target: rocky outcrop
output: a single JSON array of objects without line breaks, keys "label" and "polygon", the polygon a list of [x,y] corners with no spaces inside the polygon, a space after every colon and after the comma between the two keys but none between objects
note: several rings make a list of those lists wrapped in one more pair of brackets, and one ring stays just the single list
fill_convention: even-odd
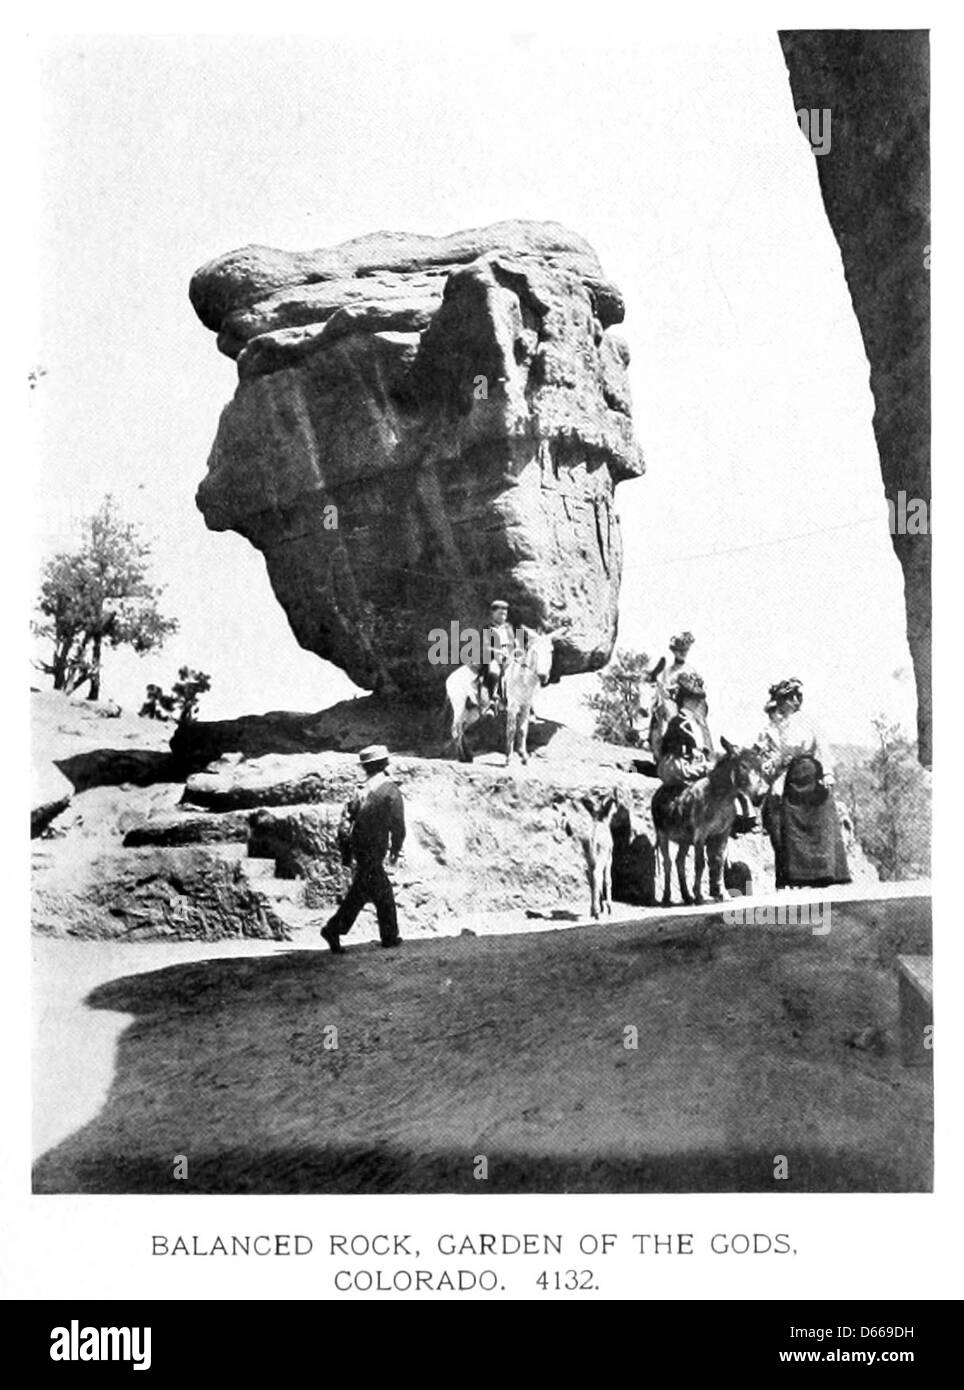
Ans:
[{"label": "rocky outcrop", "polygon": [[174,777],[174,760],[167,745],[171,729],[123,713],[116,704],[68,697],[56,691],[31,691],[31,736],[32,774],[31,838],[61,831],[60,818],[75,794],[104,786],[134,785],[145,787]]},{"label": "rocky outcrop", "polygon": [[[410,934],[451,931],[481,914],[533,910],[543,915],[564,906],[582,914],[589,908],[584,863],[579,843],[565,829],[585,815],[581,799],[619,785],[636,835],[651,843],[649,805],[653,784],[635,774],[575,765],[531,764],[523,775],[507,775],[500,766],[451,764],[419,758],[394,757],[391,770],[405,797],[407,833],[403,861],[393,873],[400,915]],[[356,757],[329,752],[313,756],[275,756],[238,762],[228,759],[187,780],[184,812],[203,805],[218,822],[249,810],[249,855],[274,861],[277,877],[304,881],[306,904],[331,912],[349,877],[342,864],[335,835],[342,805],[360,783]]]},{"label": "rocky outcrop", "polygon": [[623,318],[623,302],[585,241],[554,223],[509,222],[444,238],[381,233],[315,253],[287,253],[249,246],[199,269],[191,283],[191,303],[224,352],[237,360],[240,386],[224,412],[197,500],[209,528],[245,535],[265,556],[270,581],[300,644],[339,665],[362,687],[417,697],[438,690],[449,668],[428,661],[430,631],[480,625],[491,597],[507,599],[512,623],[559,632],[554,676],[600,668],[608,660],[615,638],[622,551],[613,488],[644,468],[631,424],[626,347],[610,330]]},{"label": "rocky outcrop", "polygon": [[32,770],[31,837],[39,836],[69,804],[74,792],[74,786],[52,762],[34,759]]},{"label": "rocky outcrop", "polygon": [[[219,721],[198,721],[179,726],[170,743],[177,765],[187,773],[227,758],[237,761],[264,758],[273,755],[312,754],[326,752],[357,752],[371,743],[385,743],[394,754],[452,760],[455,756],[448,723],[439,704],[415,705],[375,696],[343,701],[316,713],[275,712]],[[592,739],[554,721],[533,717],[529,727],[528,749],[533,758],[560,763],[578,763],[591,767],[642,771],[643,758],[637,750]],[[504,718],[483,719],[469,730],[467,740],[475,753],[504,753]]]},{"label": "rocky outcrop", "polygon": [[[388,710],[373,699],[353,701],[320,716],[276,715],[209,726],[210,737],[242,744],[178,783],[100,785],[77,793],[54,827],[34,842],[32,854],[33,926],[42,934],[128,941],[257,937],[318,942],[318,929],[347,887],[349,872],[341,861],[336,834],[342,806],[361,781],[357,752],[320,749],[314,721],[333,715],[328,732],[354,746]],[[392,773],[404,792],[408,832],[403,859],[392,871],[403,934],[410,937],[524,930],[537,921],[578,920],[588,914],[589,896],[580,834],[589,830],[586,802],[618,788],[623,809],[614,822],[613,896],[617,903],[652,906],[656,895],[650,802],[656,783],[635,769],[635,750],[611,747],[552,724],[526,768],[504,769],[501,755],[467,764],[399,752],[393,738]],[[772,858],[766,838],[758,833],[738,839],[730,853],[748,864],[757,892],[772,882]],[[91,713],[62,702],[37,702],[37,717],[56,712],[61,737],[80,739]],[[374,916],[367,911],[352,939],[375,938]],[[158,737],[150,721],[137,721],[148,745]],[[848,841],[855,881],[866,876]]]},{"label": "rocky outcrop", "polygon": [[177,775],[170,749],[171,725],[123,713],[116,704],[69,697],[57,691],[31,691],[31,733],[33,762],[38,771],[52,763],[77,793],[101,786],[137,785],[146,786],[173,779]]},{"label": "rocky outcrop", "polygon": [[163,938],[205,940],[245,937],[287,939],[290,929],[251,886],[241,863],[244,847],[191,845],[177,848],[128,848],[101,853],[74,867],[69,877],[55,872],[33,878],[33,927],[42,934],[94,939],[143,940]]},{"label": "rocky outcrop", "polygon": [[[929,91],[928,35],[926,31],[823,30],[780,32],[795,108],[830,111],[830,149],[815,159],[824,205],[839,246],[848,284],[870,364],[870,382],[875,404],[874,426],[885,493],[893,510],[892,541],[904,573],[907,633],[915,671],[918,699],[918,751],[924,765],[931,764],[930,346]],[[907,505],[917,500],[927,505],[927,530],[901,526],[901,492]]]}]

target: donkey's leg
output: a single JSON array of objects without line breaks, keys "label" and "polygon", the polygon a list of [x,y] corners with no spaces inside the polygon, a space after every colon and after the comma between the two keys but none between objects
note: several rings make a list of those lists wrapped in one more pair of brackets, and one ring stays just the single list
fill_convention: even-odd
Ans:
[{"label": "donkey's leg", "polygon": [[669,838],[667,832],[659,831],[658,836],[658,847],[663,866],[664,876],[664,885],[662,899],[662,906],[667,907],[672,906],[671,879],[671,859]]},{"label": "donkey's leg", "polygon": [[518,720],[518,710],[507,707],[506,714],[505,751],[506,767],[510,764],[516,741]]},{"label": "donkey's leg", "polygon": [[520,712],[519,719],[518,742],[518,750],[521,761],[525,765],[528,761],[528,756],[527,745],[530,708]]},{"label": "donkey's leg", "polygon": [[606,863],[603,867],[602,879],[601,902],[602,907],[608,915],[612,915],[611,863]]},{"label": "donkey's leg", "polygon": [[683,904],[691,905],[693,900],[686,881],[686,859],[691,843],[687,840],[681,840],[676,859],[677,875]]},{"label": "donkey's leg", "polygon": [[473,756],[465,741],[465,733],[468,721],[463,713],[462,718],[455,721],[453,725],[453,735],[459,760],[470,764],[473,760]]},{"label": "donkey's leg", "polygon": [[705,839],[701,837],[694,842],[694,903],[700,906],[703,902],[702,885],[706,856]]},{"label": "donkey's leg", "polygon": [[723,871],[726,847],[729,839],[727,833],[715,836],[709,837],[707,841],[707,847],[709,863],[709,889],[711,898],[718,902],[727,900],[723,885]]}]

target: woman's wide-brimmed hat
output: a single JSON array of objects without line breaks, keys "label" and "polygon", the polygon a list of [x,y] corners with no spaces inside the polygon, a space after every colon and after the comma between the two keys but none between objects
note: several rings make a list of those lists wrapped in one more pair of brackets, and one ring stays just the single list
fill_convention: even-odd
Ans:
[{"label": "woman's wide-brimmed hat", "polygon": [[687,650],[694,644],[695,639],[692,633],[687,630],[670,638],[669,646],[671,651]]},{"label": "woman's wide-brimmed hat", "polygon": [[778,682],[769,687],[769,698],[765,707],[768,712],[777,707],[778,704],[794,697],[802,697],[802,681],[795,676]]},{"label": "woman's wide-brimmed hat", "polygon": [[683,671],[674,681],[670,694],[678,703],[680,697],[686,697],[705,698],[705,687],[702,677],[694,672]]}]

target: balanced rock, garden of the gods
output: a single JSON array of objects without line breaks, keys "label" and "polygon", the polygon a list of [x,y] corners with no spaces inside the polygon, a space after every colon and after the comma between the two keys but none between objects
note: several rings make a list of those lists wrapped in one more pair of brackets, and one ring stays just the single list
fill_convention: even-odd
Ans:
[{"label": "balanced rock, garden of the gods", "polygon": [[239,387],[223,414],[197,501],[210,530],[236,530],[264,553],[270,581],[300,645],[337,664],[362,688],[418,696],[438,688],[449,669],[428,661],[430,631],[479,626],[491,597],[507,599],[512,623],[558,633],[554,676],[596,669],[607,663],[615,640],[622,551],[613,488],[644,471],[631,422],[626,345],[609,330],[623,319],[624,303],[586,241],[556,224],[512,221],[440,238],[381,232],[317,252],[288,253],[252,246],[221,257],[196,272],[189,291],[196,313],[238,365]]}]

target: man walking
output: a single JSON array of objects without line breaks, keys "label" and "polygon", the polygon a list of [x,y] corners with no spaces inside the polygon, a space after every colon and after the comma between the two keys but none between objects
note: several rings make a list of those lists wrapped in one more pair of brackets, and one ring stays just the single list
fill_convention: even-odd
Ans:
[{"label": "man walking", "polygon": [[384,865],[385,854],[390,851],[390,864],[396,864],[405,840],[404,802],[399,788],[387,775],[389,754],[385,745],[372,745],[362,750],[359,759],[366,775],[367,782],[348,802],[343,812],[338,837],[346,860],[354,860],[354,874],[346,897],[320,934],[333,952],[342,953],[340,937],[348,933],[365,904],[371,902],[376,908],[381,945],[388,949],[400,944],[393,888]]}]

